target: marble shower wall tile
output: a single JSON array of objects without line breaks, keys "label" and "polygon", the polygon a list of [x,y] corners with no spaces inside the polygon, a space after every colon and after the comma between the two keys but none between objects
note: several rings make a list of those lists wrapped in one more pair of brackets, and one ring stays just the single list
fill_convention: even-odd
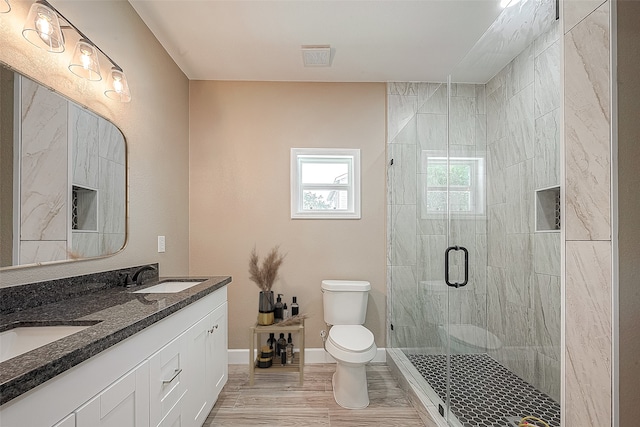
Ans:
[{"label": "marble shower wall tile", "polygon": [[489,265],[487,268],[487,322],[487,330],[491,332],[498,337],[504,337],[507,327],[505,314],[507,301],[506,298],[506,274],[504,269]]},{"label": "marble shower wall tile", "polygon": [[422,151],[420,157],[421,161],[419,171],[421,173],[426,173],[426,160],[427,156],[446,156],[447,150],[447,118],[446,114],[417,114],[417,139],[418,149]]},{"label": "marble shower wall tile", "polygon": [[[535,310],[536,322],[535,326],[536,336],[536,341],[538,344],[538,352],[552,359],[557,363],[561,358],[561,292],[560,277],[541,274],[535,274]],[[558,386],[561,379],[557,376]]]},{"label": "marble shower wall tile", "polygon": [[422,235],[418,237],[418,280],[429,283],[433,282],[444,283],[444,271],[443,264],[444,260],[443,255],[447,247],[447,239],[446,235]]},{"label": "marble shower wall tile", "polygon": [[420,335],[420,320],[418,306],[418,296],[416,283],[415,268],[410,266],[394,266],[390,268],[390,282],[391,286],[394,290],[392,297],[392,307],[394,330],[392,334],[397,341],[397,345],[401,347],[415,347],[419,345]]},{"label": "marble shower wall tile", "polygon": [[534,43],[528,46],[511,62],[511,67],[508,72],[506,81],[507,87],[507,97],[511,98],[534,81]]},{"label": "marble shower wall tile", "polygon": [[547,233],[535,233],[535,255],[534,260],[536,273],[556,276],[560,276],[561,272],[560,257],[561,259],[561,236],[559,232],[551,232]]},{"label": "marble shower wall tile", "polygon": [[506,237],[506,249],[508,254],[508,260],[505,267],[506,279],[506,301],[521,308],[533,308],[533,288],[532,284],[533,276],[533,237],[529,234],[508,234]]},{"label": "marble shower wall tile", "polygon": [[100,235],[97,233],[72,232],[71,245],[73,254],[80,257],[95,257],[101,255],[100,248]]},{"label": "marble shower wall tile", "polygon": [[393,205],[391,229],[392,236],[391,241],[391,265],[416,266],[416,243],[417,239],[416,228],[416,205]]},{"label": "marble shower wall tile", "polygon": [[505,138],[488,146],[488,155],[487,164],[488,168],[487,175],[487,202],[488,206],[506,203],[506,168],[503,167],[504,159],[503,143],[506,138]]},{"label": "marble shower wall tile", "polygon": [[471,97],[467,97],[455,96],[451,97],[450,122],[452,124],[449,134],[449,143],[452,145],[475,145],[476,110],[475,89],[474,85],[463,85],[466,86],[471,86]]},{"label": "marble shower wall tile", "polygon": [[533,158],[534,146],[534,116],[533,112],[534,106],[534,88],[531,83],[508,100],[506,116],[507,138],[508,136],[506,158],[507,165],[512,165]]},{"label": "marble shower wall tile", "polygon": [[418,103],[418,113],[425,114],[447,114],[447,83],[424,83],[419,86]]},{"label": "marble shower wall tile", "polygon": [[72,168],[73,184],[80,185],[95,189],[98,187],[99,155],[99,132],[98,117],[74,104],[70,103],[69,108],[71,128]]},{"label": "marble shower wall tile", "polygon": [[535,375],[536,381],[534,384],[538,389],[544,391],[549,396],[557,402],[561,402],[561,372],[560,365],[556,359],[550,358],[543,354],[536,352],[536,358]]},{"label": "marble shower wall tile", "polygon": [[100,253],[103,254],[107,253],[111,254],[115,253],[124,247],[126,241],[126,237],[124,233],[100,233]]},{"label": "marble shower wall tile", "polygon": [[67,139],[67,101],[60,96],[22,76],[22,107],[21,116],[22,142],[20,202],[21,200],[20,236],[21,240],[67,240],[67,182],[68,168]]},{"label": "marble shower wall tile", "polygon": [[475,117],[475,143],[477,148],[481,150],[486,150],[487,144],[487,118],[485,114],[477,114]]},{"label": "marble shower wall tile", "polygon": [[67,248],[67,240],[62,241],[21,241],[20,246],[20,264],[29,264],[43,262],[63,260],[68,259]]},{"label": "marble shower wall tile", "polygon": [[482,84],[476,84],[475,87],[476,111],[476,115],[486,115],[486,85]]},{"label": "marble shower wall tile", "polygon": [[499,204],[497,205],[492,205],[488,207],[488,227],[487,231],[488,237],[488,265],[494,267],[506,268],[507,250],[505,227],[507,214],[506,204]]},{"label": "marble shower wall tile", "polygon": [[501,85],[491,92],[487,91],[486,101],[487,107],[487,142],[490,144],[506,136],[506,118],[507,110],[506,99],[507,101],[505,87]]},{"label": "marble shower wall tile", "polygon": [[563,8],[564,34],[568,32],[576,25],[590,14],[601,6],[606,1],[602,0],[565,0],[562,2]]},{"label": "marble shower wall tile", "polygon": [[534,41],[535,50],[534,51],[535,56],[538,56],[552,44],[557,41],[561,39],[562,32],[561,21],[559,20],[553,23],[548,31],[539,37]]},{"label": "marble shower wall tile", "polygon": [[612,249],[610,241],[566,241],[566,336],[566,399],[563,423],[569,426],[581,426],[606,427],[611,426],[612,373],[611,352],[612,347],[611,326],[611,263]]},{"label": "marble shower wall tile", "polygon": [[391,82],[387,84],[387,95],[409,95],[413,96],[418,95],[418,88],[421,83],[411,82]]},{"label": "marble shower wall tile", "polygon": [[529,233],[533,232],[533,220],[535,205],[534,195],[533,160],[526,161],[506,168],[506,192],[505,196],[507,213],[506,218],[506,233]]},{"label": "marble shower wall tile", "polygon": [[535,120],[535,155],[534,159],[535,169],[535,188],[538,189],[560,185],[560,109],[558,108]]},{"label": "marble shower wall tile", "polygon": [[556,41],[535,58],[535,118],[538,118],[560,107],[560,81],[561,77],[560,68],[561,60],[560,41]]},{"label": "marble shower wall tile", "polygon": [[565,37],[565,130],[566,208],[564,214],[567,240],[607,240],[611,239],[610,224],[610,143],[609,42],[609,3],[606,3],[573,28]]},{"label": "marble shower wall tile", "polygon": [[415,116],[417,109],[417,96],[391,95],[387,95],[388,109],[388,142],[393,143],[396,138],[410,122]]},{"label": "marble shower wall tile", "polygon": [[417,158],[416,145],[402,144],[395,143],[388,146],[388,165],[391,159],[393,159],[393,165],[388,166],[387,200],[393,204],[416,204],[416,189],[417,181],[416,176]]},{"label": "marble shower wall tile", "polygon": [[99,196],[98,219],[99,217],[98,231],[104,233],[125,233],[126,197],[125,166],[105,159],[100,158],[100,170],[99,185],[100,189]]},{"label": "marble shower wall tile", "polygon": [[113,124],[104,120],[99,120],[99,143],[100,147],[99,152],[99,156],[117,163],[124,165],[126,164],[126,144],[123,135],[117,127]]}]

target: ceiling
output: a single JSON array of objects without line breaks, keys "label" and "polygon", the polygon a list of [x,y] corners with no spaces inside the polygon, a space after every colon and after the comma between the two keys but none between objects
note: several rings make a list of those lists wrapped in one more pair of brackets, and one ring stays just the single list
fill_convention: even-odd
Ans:
[{"label": "ceiling", "polygon": [[[248,0],[128,0],[188,78],[194,80],[312,81],[339,82],[443,81],[502,11],[497,0]],[[303,68],[301,45],[327,45],[332,47],[332,67]]]}]

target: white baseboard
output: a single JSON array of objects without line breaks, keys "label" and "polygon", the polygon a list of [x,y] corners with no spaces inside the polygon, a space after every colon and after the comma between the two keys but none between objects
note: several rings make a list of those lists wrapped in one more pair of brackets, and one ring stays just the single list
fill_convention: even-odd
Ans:
[{"label": "white baseboard", "polygon": [[[335,360],[322,348],[305,348],[305,364],[314,364],[335,363]],[[249,365],[249,349],[228,349],[228,364]],[[385,348],[378,348],[376,355],[372,361],[372,363],[386,363],[386,352]]]}]

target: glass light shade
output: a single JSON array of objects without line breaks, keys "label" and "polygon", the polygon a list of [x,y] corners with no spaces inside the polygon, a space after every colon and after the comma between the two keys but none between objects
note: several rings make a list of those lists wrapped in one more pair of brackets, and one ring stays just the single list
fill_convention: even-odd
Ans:
[{"label": "glass light shade", "polygon": [[11,11],[11,6],[9,0],[0,0],[0,13],[7,13]]},{"label": "glass light shade", "polygon": [[98,52],[96,48],[92,43],[85,39],[80,39],[76,45],[69,67],[70,71],[78,76],[91,81],[98,81],[102,79],[98,58]]},{"label": "glass light shade", "polygon": [[112,67],[107,78],[107,89],[104,93],[108,98],[122,102],[130,102],[131,97],[126,77],[122,70],[116,67]]},{"label": "glass light shade", "polygon": [[34,45],[51,52],[60,53],[65,50],[64,40],[57,13],[51,9],[48,5],[42,2],[35,2],[31,7],[22,32],[24,38]]}]

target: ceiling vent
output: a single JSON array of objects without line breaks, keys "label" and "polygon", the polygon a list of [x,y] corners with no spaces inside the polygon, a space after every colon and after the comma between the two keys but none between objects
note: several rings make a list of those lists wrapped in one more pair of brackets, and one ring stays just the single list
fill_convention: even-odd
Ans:
[{"label": "ceiling vent", "polygon": [[301,47],[304,66],[307,67],[331,67],[331,49],[329,45],[302,45]]}]

